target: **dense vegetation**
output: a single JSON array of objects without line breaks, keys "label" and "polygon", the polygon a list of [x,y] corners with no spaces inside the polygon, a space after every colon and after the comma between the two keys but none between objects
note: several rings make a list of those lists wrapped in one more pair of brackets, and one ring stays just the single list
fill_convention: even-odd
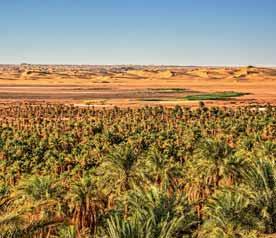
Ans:
[{"label": "dense vegetation", "polygon": [[19,104],[0,107],[0,237],[8,237],[71,238],[75,237],[146,238],[194,237],[199,238],[237,238],[254,237],[276,233],[276,108],[269,106],[264,108],[250,107],[234,109],[226,108],[206,108],[203,104],[197,109],[193,110],[177,106],[171,109],[161,107],[133,109],[106,109],[80,108],[62,105],[41,105]]}]

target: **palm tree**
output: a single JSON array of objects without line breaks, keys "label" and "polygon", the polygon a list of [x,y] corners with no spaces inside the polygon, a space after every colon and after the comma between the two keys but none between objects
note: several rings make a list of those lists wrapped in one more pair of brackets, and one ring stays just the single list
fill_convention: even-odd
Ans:
[{"label": "palm tree", "polygon": [[202,206],[205,201],[212,193],[221,186],[231,186],[238,183],[242,177],[241,175],[243,170],[247,167],[247,161],[241,157],[235,155],[235,150],[229,146],[225,140],[207,139],[201,145],[197,150],[194,156],[194,158],[189,161],[187,161],[186,166],[187,175],[184,180],[185,184],[185,190],[187,194],[190,201],[198,204],[197,209],[199,216],[201,216],[201,212]]},{"label": "palm tree", "polygon": [[44,177],[33,176],[29,178],[23,179],[15,189],[15,192],[11,196],[16,198],[12,204],[15,209],[16,215],[18,212],[20,218],[23,218],[24,222],[20,225],[20,231],[23,231],[27,234],[31,232],[35,234],[38,229],[41,234],[47,235],[51,234],[52,230],[54,232],[56,226],[64,222],[63,212],[62,212],[60,204],[60,199],[62,195],[62,191],[60,187],[55,180],[48,176]]},{"label": "palm tree", "polygon": [[191,206],[189,204],[185,194],[178,191],[166,193],[166,191],[154,186],[151,186],[147,189],[134,191],[131,197],[131,212],[135,211],[142,220],[148,220],[148,225],[151,224],[150,226],[155,237],[164,237],[160,234],[167,234],[166,237],[173,236],[177,234],[189,234],[198,221]]},{"label": "palm tree", "polygon": [[35,201],[51,199],[55,199],[59,197],[61,192],[60,189],[61,189],[58,184],[54,179],[49,176],[31,176],[31,177],[24,179],[22,179],[20,183],[16,188],[16,192],[17,194],[22,196],[23,199],[29,199]]},{"label": "palm tree", "polygon": [[77,230],[76,229],[78,236],[83,230],[88,229],[90,234],[95,234],[97,226],[99,216],[104,212],[105,206],[105,201],[101,200],[100,193],[97,189],[94,182],[90,176],[86,176],[75,182],[70,183],[69,191],[66,197],[66,202],[69,207],[69,212],[67,212],[67,216],[72,217],[71,223],[75,225]]},{"label": "palm tree", "polygon": [[276,232],[276,172],[276,164],[274,160],[254,158],[251,166],[249,170],[244,171],[244,181],[245,183],[253,193],[254,202],[255,202],[256,209],[258,213],[263,220],[265,224],[265,233],[271,233]]},{"label": "palm tree", "polygon": [[177,179],[181,178],[183,176],[182,167],[176,162],[171,159],[164,156],[162,154],[156,147],[152,148],[149,153],[146,161],[141,161],[141,163],[144,163],[145,171],[145,176],[149,181],[150,185],[152,183],[159,187],[159,189],[161,189],[165,190],[169,189],[173,190],[177,188],[178,184],[178,183]]},{"label": "palm tree", "polygon": [[109,202],[111,205],[114,196],[119,196],[124,197],[125,203],[125,216],[127,216],[128,210],[127,192],[135,186],[141,184],[143,177],[141,170],[137,163],[138,157],[134,152],[133,148],[128,144],[121,147],[116,147],[115,151],[112,151],[99,167],[97,172],[99,185],[103,192],[109,195],[111,201]]},{"label": "palm tree", "polygon": [[254,207],[252,204],[252,201],[248,195],[248,191],[245,191],[241,189],[230,189],[228,188],[219,190],[209,198],[203,210],[204,214],[204,223],[200,228],[198,232],[198,238],[221,238],[238,238],[257,237],[257,230],[262,229],[262,224],[261,220],[256,217]]},{"label": "palm tree", "polygon": [[129,221],[124,219],[118,215],[114,215],[107,220],[107,237],[110,238],[130,238],[128,237],[135,238],[143,238],[150,237],[149,233],[137,218],[134,217],[133,219]]},{"label": "palm tree", "polygon": [[1,187],[0,202],[0,216],[1,214],[0,223],[0,234],[5,234],[8,238],[8,233],[12,234],[12,233],[16,231],[20,225],[20,224],[24,223],[23,217],[20,215],[23,215],[26,210],[22,210],[16,209],[12,207],[12,203],[14,202],[15,198],[12,199],[9,194],[7,189],[3,187]]},{"label": "palm tree", "polygon": [[[194,228],[197,224],[197,220],[184,195],[175,193],[170,195],[165,192],[158,189],[158,187],[151,186],[148,190],[141,190],[137,189],[130,194],[129,210],[131,215],[126,219],[118,215],[112,216],[108,221],[108,237],[116,238],[123,237],[137,237],[160,238],[182,237],[184,235],[191,235]],[[137,234],[132,236],[131,234]]]},{"label": "palm tree", "polygon": [[[23,205],[21,204],[17,204],[17,200],[21,198],[14,196],[2,196],[0,199],[1,200],[0,209],[0,213],[1,217],[0,220],[0,238],[18,238],[23,237],[21,238],[38,237],[35,235],[41,236],[39,235],[44,234],[45,229],[49,227],[53,227],[62,222],[62,220],[54,219],[49,219],[48,217],[44,217],[37,214],[37,210],[41,210],[53,205],[44,201],[38,202],[31,204],[27,204]],[[36,213],[36,217],[34,217],[34,213]]]}]

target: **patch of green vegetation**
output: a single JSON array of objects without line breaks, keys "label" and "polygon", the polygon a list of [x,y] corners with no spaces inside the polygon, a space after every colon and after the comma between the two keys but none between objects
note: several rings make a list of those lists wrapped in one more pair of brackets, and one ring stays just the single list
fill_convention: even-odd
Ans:
[{"label": "patch of green vegetation", "polygon": [[185,92],[188,90],[184,88],[153,88],[149,90],[154,91],[165,93],[180,93]]},{"label": "patch of green vegetation", "polygon": [[155,98],[143,98],[138,100],[142,101],[165,101],[163,99]]},{"label": "patch of green vegetation", "polygon": [[223,92],[219,92],[209,93],[193,95],[189,95],[184,97],[184,99],[192,101],[193,100],[225,100],[230,99],[235,97],[239,97],[244,95],[248,95],[248,93],[238,92],[230,91],[227,91]]},{"label": "patch of green vegetation", "polygon": [[104,100],[88,100],[84,101],[84,104],[87,105],[106,105],[104,104],[108,101],[106,99]]}]

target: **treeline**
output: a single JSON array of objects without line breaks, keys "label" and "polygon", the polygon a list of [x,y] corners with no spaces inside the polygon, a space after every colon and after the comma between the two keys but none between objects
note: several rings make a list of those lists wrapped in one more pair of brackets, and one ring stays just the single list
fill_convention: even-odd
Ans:
[{"label": "treeline", "polygon": [[86,237],[105,238],[236,238],[260,237],[276,232],[276,108],[271,106],[260,107],[228,108],[208,108],[201,104],[199,108],[193,110],[183,107],[168,108],[160,107],[147,107],[135,109],[96,109],[92,107],[80,108],[72,106],[44,104],[7,104],[0,107],[0,237],[71,238],[82,238]]}]

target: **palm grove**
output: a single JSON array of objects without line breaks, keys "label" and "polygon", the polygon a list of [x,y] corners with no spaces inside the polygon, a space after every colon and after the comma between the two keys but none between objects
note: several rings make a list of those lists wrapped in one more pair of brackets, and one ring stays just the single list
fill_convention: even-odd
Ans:
[{"label": "palm grove", "polygon": [[73,106],[44,104],[4,104],[0,109],[0,237],[75,238],[89,237],[132,238],[178,238],[182,237],[211,238],[232,238],[255,237],[276,233],[276,108],[268,105],[264,108],[248,107],[233,109],[202,106],[194,110],[177,106],[175,108],[147,107],[136,109],[110,109],[78,108]]}]

